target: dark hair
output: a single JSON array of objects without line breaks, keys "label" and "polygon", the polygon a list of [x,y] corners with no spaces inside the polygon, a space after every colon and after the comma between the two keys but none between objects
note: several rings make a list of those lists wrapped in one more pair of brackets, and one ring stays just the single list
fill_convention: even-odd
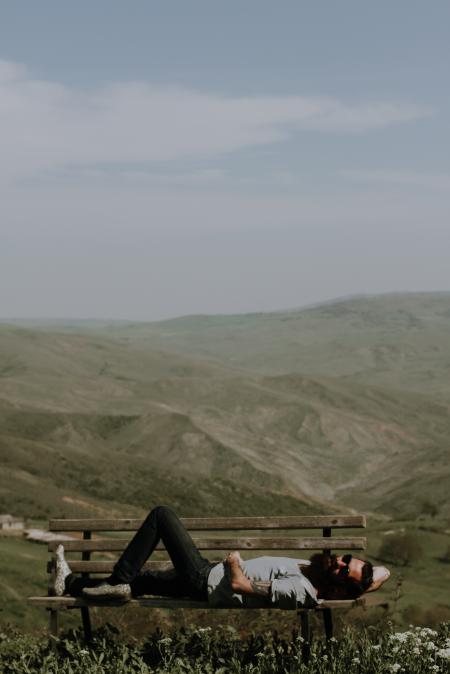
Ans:
[{"label": "dark hair", "polygon": [[362,568],[362,576],[361,581],[359,584],[361,588],[362,593],[368,590],[368,588],[372,585],[373,581],[373,566],[371,562],[365,561],[365,562]]},{"label": "dark hair", "polygon": [[316,554],[311,557],[311,565],[302,570],[317,590],[319,598],[328,599],[355,599],[365,592],[369,588],[373,581],[373,568],[371,562],[365,561],[361,571],[362,576],[359,582],[348,576],[333,573],[333,567],[336,559],[336,555]]},{"label": "dark hair", "polygon": [[370,562],[365,561],[361,571],[362,578],[359,582],[348,576],[342,577],[338,575],[334,575],[326,590],[326,599],[356,599],[361,595],[369,588],[373,581],[373,568]]}]

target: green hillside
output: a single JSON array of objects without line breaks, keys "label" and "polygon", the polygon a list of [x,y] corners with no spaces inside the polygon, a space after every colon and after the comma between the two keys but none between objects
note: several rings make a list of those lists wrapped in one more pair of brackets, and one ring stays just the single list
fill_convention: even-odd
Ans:
[{"label": "green hillside", "polygon": [[447,401],[450,397],[450,293],[417,293],[363,297],[326,303],[314,307],[292,311],[231,316],[192,316],[156,323],[131,324],[127,326],[110,326],[108,333],[177,352],[217,359],[226,364],[253,370],[264,374],[289,374],[294,372],[306,375],[347,378],[358,382],[439,395]]},{"label": "green hillside", "polygon": [[[22,514],[43,515],[56,511],[66,513],[92,510],[105,512],[144,509],[159,502],[169,502],[191,514],[205,511],[221,513],[224,507],[233,513],[248,512],[308,512],[311,508],[299,492],[294,496],[286,493],[281,478],[268,469],[258,470],[226,434],[222,437],[219,427],[203,428],[201,419],[192,414],[195,391],[207,398],[207,389],[220,391],[229,377],[227,372],[191,359],[179,358],[141,348],[127,347],[105,340],[45,333],[5,327],[1,329],[0,460],[3,468],[0,479],[0,508]],[[208,416],[220,414],[220,398]]]},{"label": "green hillside", "polygon": [[314,512],[355,509],[377,513],[381,516],[414,517],[431,506],[443,516],[450,516],[447,494],[450,482],[448,451],[450,424],[448,401],[450,357],[450,294],[421,295],[353,299],[289,313],[232,317],[192,317],[156,324],[131,325],[95,323],[49,326],[0,325],[0,510],[38,516],[56,513],[139,512],[160,501],[169,502],[185,514]]}]

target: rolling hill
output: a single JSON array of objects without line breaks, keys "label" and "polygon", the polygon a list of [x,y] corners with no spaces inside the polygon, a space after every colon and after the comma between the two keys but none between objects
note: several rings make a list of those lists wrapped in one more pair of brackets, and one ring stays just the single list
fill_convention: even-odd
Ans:
[{"label": "rolling hill", "polygon": [[450,485],[449,442],[450,294],[421,294],[352,299],[285,313],[222,317],[189,317],[153,324],[100,323],[51,325],[0,325],[0,509],[28,515],[141,512],[157,502],[169,502],[185,514],[217,513],[244,514],[366,510],[383,516],[414,517],[431,503],[444,516],[450,515],[447,493]]},{"label": "rolling hill", "polygon": [[284,374],[299,373],[304,375],[346,378],[361,383],[433,394],[450,401],[450,293],[430,293],[394,294],[351,298],[291,311],[230,316],[190,316],[161,322],[111,326],[106,330],[110,334],[180,353],[216,359],[225,364],[248,369],[264,374]]}]

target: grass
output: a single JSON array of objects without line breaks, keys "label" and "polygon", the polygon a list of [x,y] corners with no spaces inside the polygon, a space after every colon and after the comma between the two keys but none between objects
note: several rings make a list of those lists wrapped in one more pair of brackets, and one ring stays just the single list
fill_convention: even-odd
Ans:
[{"label": "grass", "polygon": [[[440,619],[450,620],[450,602],[448,590],[450,586],[450,566],[440,560],[448,547],[449,535],[444,532],[444,522],[429,523],[424,522],[399,521],[393,526],[389,523],[382,526],[377,522],[369,523],[368,538],[368,558],[376,564],[384,564],[391,569],[392,575],[388,585],[390,594],[390,598],[394,611],[393,618],[398,624],[405,625],[412,623],[425,625],[436,624]],[[421,550],[417,558],[409,566],[396,565],[389,561],[381,559],[378,555],[382,541],[386,538],[383,532],[395,530],[397,535],[401,535],[402,529],[417,542]],[[428,530],[432,525],[435,531]]]},{"label": "grass", "polygon": [[0,537],[0,616],[2,625],[9,623],[28,631],[44,626],[47,620],[44,612],[27,605],[25,600],[29,596],[47,594],[47,581],[46,564],[48,557],[46,546],[28,542],[21,539]]}]

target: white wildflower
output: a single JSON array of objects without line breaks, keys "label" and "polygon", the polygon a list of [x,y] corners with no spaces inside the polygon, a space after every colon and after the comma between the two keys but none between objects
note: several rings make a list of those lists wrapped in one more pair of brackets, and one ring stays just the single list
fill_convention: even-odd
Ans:
[{"label": "white wildflower", "polygon": [[360,662],[359,658],[355,657],[352,659],[352,663],[355,664],[360,664]]},{"label": "white wildflower", "polygon": [[392,641],[396,641],[400,643],[406,643],[408,640],[409,636],[410,636],[408,632],[398,632],[400,633],[395,633],[391,635],[390,635],[389,639]]},{"label": "white wildflower", "polygon": [[432,642],[430,641],[426,643],[425,648],[428,650],[435,650],[437,648],[435,644]]},{"label": "white wildflower", "polygon": [[376,645],[372,645],[372,650],[375,650],[376,651],[381,649],[381,644],[374,644]]},{"label": "white wildflower", "polygon": [[418,647],[414,647],[412,652],[416,655],[420,655],[420,649]]},{"label": "white wildflower", "polygon": [[391,667],[391,672],[395,673],[401,670],[401,665],[397,663],[394,663]]},{"label": "white wildflower", "polygon": [[420,635],[423,636],[429,636],[427,637],[437,636],[437,632],[436,631],[431,629],[432,628],[428,628],[424,627],[426,628],[420,628]]},{"label": "white wildflower", "polygon": [[437,651],[437,656],[444,659],[450,659],[450,647],[446,647],[448,648],[441,649]]},{"label": "white wildflower", "polygon": [[88,655],[89,651],[85,649],[81,649],[78,653],[80,654],[78,655],[84,656]]}]

